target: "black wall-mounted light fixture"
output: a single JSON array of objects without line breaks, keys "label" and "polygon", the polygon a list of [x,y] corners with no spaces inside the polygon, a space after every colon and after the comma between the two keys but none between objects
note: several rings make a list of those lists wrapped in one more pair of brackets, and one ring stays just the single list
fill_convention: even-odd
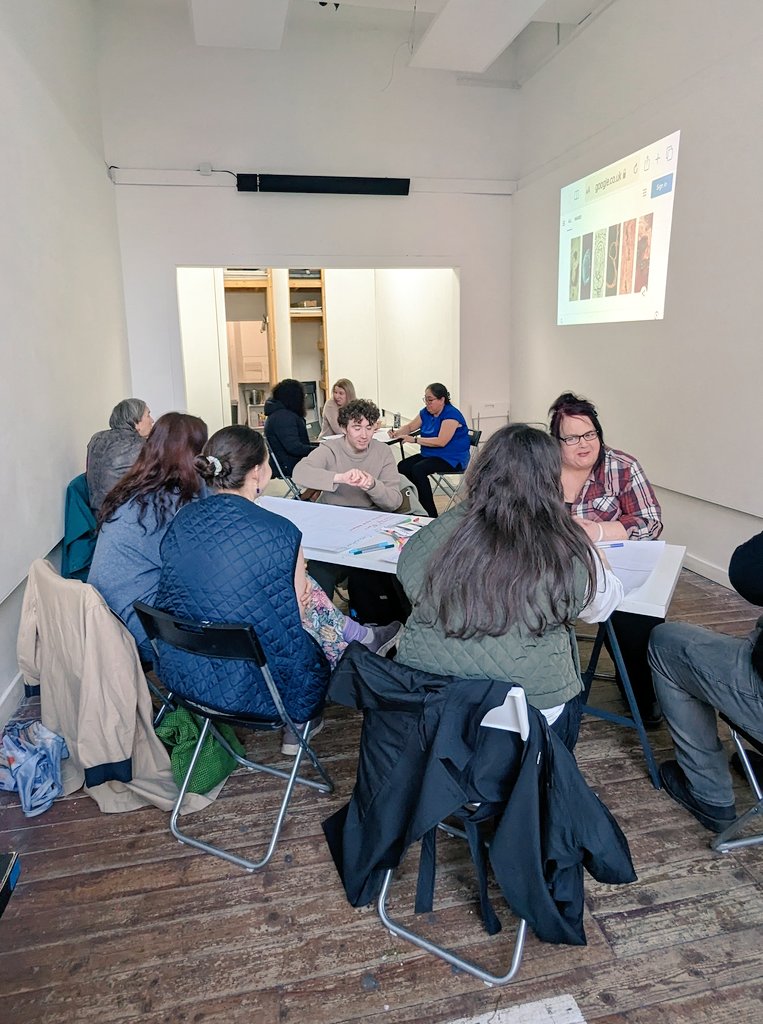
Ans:
[{"label": "black wall-mounted light fixture", "polygon": [[410,191],[410,178],[394,178],[372,177],[264,174],[236,174],[238,192],[326,194],[397,196],[407,196]]}]

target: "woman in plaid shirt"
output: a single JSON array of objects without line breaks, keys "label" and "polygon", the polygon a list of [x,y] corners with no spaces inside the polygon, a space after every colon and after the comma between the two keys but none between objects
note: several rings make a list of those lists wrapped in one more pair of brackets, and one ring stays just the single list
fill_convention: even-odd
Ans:
[{"label": "woman in plaid shirt", "polygon": [[[646,476],[637,460],[628,454],[606,446],[595,406],[587,400],[568,392],[559,396],[549,410],[551,434],[560,441],[562,461],[562,485],[567,506],[594,542],[625,540],[650,540],[658,537],[663,528],[660,505]],[[620,612],[612,614],[612,623],[645,725],[657,725],[661,716],[647,659],[647,647],[651,630],[663,619]]]}]

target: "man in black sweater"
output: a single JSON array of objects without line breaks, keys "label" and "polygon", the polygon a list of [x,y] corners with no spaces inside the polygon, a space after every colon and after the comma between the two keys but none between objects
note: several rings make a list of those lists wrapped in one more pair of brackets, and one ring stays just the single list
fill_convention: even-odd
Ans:
[{"label": "man in black sweater", "polygon": [[[736,817],[732,786],[725,752],[717,733],[716,709],[720,710],[754,737],[763,741],[763,614],[751,635],[745,639],[719,634],[701,627],[680,623],[661,624],[652,632],[649,648],[649,659],[656,691],[675,746],[676,760],[664,762],[660,768],[662,782],[669,795],[688,810],[708,829],[715,832],[722,832]],[[735,589],[749,602],[763,606],[763,532],[736,548],[729,565],[729,578]]]}]

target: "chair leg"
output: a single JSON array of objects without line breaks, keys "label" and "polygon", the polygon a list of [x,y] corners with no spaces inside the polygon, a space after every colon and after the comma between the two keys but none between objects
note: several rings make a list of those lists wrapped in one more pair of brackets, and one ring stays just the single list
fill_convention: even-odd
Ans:
[{"label": "chair leg", "polygon": [[264,856],[258,861],[250,860],[191,836],[181,830],[178,825],[179,812],[203,744],[210,730],[214,728],[210,719],[205,718],[200,734],[171,816],[170,831],[182,843],[189,845],[241,867],[250,872],[260,870],[267,865],[275,849],[295,784],[299,782],[325,793],[333,791],[333,784],[321,765],[320,771],[326,782],[320,783],[302,778],[299,774],[299,768],[306,750],[310,754],[309,739],[310,726],[305,731],[304,744],[300,747],[290,771],[286,772],[248,761],[235,753],[216,729],[213,733],[240,765],[252,771],[262,771],[287,780],[273,830]]},{"label": "chair leg", "polygon": [[730,824],[728,828],[712,840],[710,845],[713,850],[720,853],[725,853],[735,849],[763,844],[763,831],[749,837],[733,838],[741,833],[749,823],[759,816],[763,815],[763,792],[748,758],[746,749],[736,731],[732,728],[731,735],[738,752],[749,784],[755,796],[757,802]]},{"label": "chair leg", "polygon": [[377,905],[377,911],[382,921],[392,934],[408,941],[489,985],[505,985],[515,977],[521,963],[526,935],[527,923],[524,919],[520,919],[515,941],[513,953],[509,971],[501,977],[484,970],[477,965],[434,943],[394,921],[387,913],[387,897],[394,873],[394,869],[388,869],[385,873]]}]

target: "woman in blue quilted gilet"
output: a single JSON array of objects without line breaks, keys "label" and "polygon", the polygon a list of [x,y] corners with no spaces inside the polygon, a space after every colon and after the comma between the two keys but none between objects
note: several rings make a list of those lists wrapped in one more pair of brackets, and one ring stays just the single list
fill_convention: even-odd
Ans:
[{"label": "woman in blue quilted gilet", "polygon": [[[162,569],[156,600],[156,606],[195,621],[248,622],[255,627],[287,711],[298,725],[320,716],[331,668],[350,641],[355,640],[384,655],[395,642],[401,623],[372,628],[355,623],[337,610],[306,571],[299,529],[285,518],[259,506],[255,501],[272,477],[263,435],[244,425],[226,427],[212,435],[196,462],[197,471],[215,491],[211,496],[180,511],[161,545]],[[202,658],[163,646],[160,650],[160,675],[167,688],[188,693],[188,681],[193,679],[195,697],[203,703],[226,712],[273,714],[275,709],[257,668],[251,663]],[[286,732],[281,751],[296,755],[299,740]],[[314,724],[313,737],[322,723]]]}]

